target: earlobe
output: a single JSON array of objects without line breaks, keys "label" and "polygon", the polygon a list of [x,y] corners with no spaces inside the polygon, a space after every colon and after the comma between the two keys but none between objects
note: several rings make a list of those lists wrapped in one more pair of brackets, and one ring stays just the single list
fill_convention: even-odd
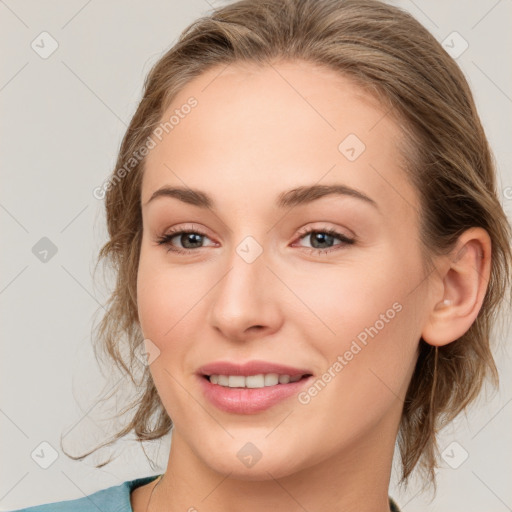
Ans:
[{"label": "earlobe", "polygon": [[442,296],[433,298],[433,305],[430,310],[422,332],[422,338],[428,343],[434,346],[443,346],[463,336],[469,329],[477,317],[484,299],[490,275],[491,265],[491,242],[488,233],[482,228],[470,228],[461,235],[453,252],[447,258],[444,273],[441,277],[442,281]]}]

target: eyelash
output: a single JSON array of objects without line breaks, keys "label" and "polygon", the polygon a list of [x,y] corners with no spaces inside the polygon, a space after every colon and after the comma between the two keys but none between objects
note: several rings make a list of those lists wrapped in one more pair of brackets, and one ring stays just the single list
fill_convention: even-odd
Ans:
[{"label": "eyelash", "polygon": [[[329,228],[323,229],[306,229],[299,231],[298,238],[299,240],[313,233],[321,233],[329,235],[339,239],[343,243],[338,245],[338,249],[334,248],[320,249],[303,247],[303,249],[308,249],[310,254],[324,254],[339,250],[348,245],[351,245],[355,243],[355,239],[350,239],[337,231]],[[172,230],[167,234],[157,238],[157,244],[167,246],[167,252],[172,252],[186,255],[197,249],[182,249],[171,245],[170,240],[180,234],[196,234],[201,236],[208,237],[205,233],[194,229],[187,230],[183,229],[175,229],[177,230]]]}]

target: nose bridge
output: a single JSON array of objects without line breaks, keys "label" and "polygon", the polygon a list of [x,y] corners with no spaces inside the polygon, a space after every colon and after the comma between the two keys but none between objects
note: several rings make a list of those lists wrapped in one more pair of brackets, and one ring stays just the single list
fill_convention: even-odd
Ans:
[{"label": "nose bridge", "polygon": [[267,267],[268,261],[268,254],[261,244],[252,236],[247,236],[239,243],[233,245],[226,259],[226,271],[217,286],[211,313],[212,317],[212,324],[224,332],[228,336],[236,338],[242,337],[247,329],[257,326],[274,329],[278,320],[278,307],[276,303],[276,294],[271,282],[272,274]]}]

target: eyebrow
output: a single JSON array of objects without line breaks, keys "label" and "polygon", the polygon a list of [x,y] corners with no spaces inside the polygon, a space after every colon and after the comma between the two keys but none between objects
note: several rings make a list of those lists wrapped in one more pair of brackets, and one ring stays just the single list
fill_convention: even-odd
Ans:
[{"label": "eyebrow", "polygon": [[[335,194],[352,197],[363,201],[378,209],[377,203],[371,198],[362,192],[342,184],[334,185],[321,185],[301,186],[279,194],[276,201],[277,208],[287,208],[307,204],[326,196]],[[161,197],[168,197],[175,198],[183,202],[200,208],[209,209],[215,209],[215,202],[208,194],[200,190],[186,187],[178,187],[164,186],[154,192],[144,206]]]}]

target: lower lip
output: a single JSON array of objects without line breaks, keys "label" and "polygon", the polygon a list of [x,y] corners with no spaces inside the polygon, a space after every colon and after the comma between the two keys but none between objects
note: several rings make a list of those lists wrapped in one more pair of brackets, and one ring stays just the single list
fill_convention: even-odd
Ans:
[{"label": "lower lip", "polygon": [[208,400],[218,408],[229,413],[244,414],[254,414],[263,411],[284,400],[298,393],[303,387],[309,383],[313,376],[303,378],[298,381],[285,384],[280,384],[258,388],[230,388],[211,383],[208,379],[203,376],[197,376],[200,380],[203,392]]}]

